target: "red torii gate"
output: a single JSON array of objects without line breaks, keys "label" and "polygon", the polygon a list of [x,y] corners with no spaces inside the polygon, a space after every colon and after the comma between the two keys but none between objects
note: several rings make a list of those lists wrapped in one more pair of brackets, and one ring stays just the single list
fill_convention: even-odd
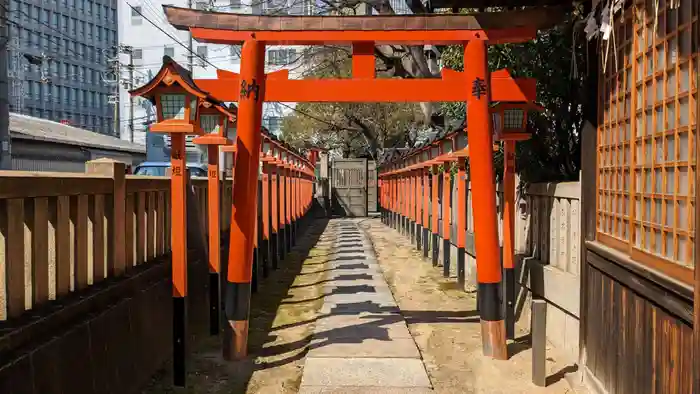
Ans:
[{"label": "red torii gate", "polygon": [[[505,332],[500,300],[501,270],[500,266],[492,148],[491,117],[488,106],[491,101],[528,102],[535,99],[535,80],[488,75],[487,44],[529,41],[535,38],[538,29],[548,26],[548,20],[555,21],[558,14],[550,9],[455,15],[329,16],[264,16],[209,12],[169,6],[163,6],[168,20],[177,29],[189,30],[197,41],[228,45],[243,44],[240,75],[226,71],[217,71],[218,79],[194,81],[198,87],[225,102],[238,102],[238,147],[229,261],[233,263],[227,278],[227,296],[235,299],[240,307],[227,312],[235,346],[232,357],[246,357],[248,315],[257,194],[256,183],[261,144],[259,134],[263,101],[284,102],[428,102],[467,101],[471,176],[473,188],[475,230],[478,235],[476,246],[479,288],[482,299],[481,316],[483,353],[498,359],[506,359]],[[438,79],[376,79],[374,46],[384,44],[423,45],[464,45],[465,72],[444,70]],[[287,70],[264,74],[265,45],[318,45],[329,44],[352,45],[352,79],[289,80]]]}]

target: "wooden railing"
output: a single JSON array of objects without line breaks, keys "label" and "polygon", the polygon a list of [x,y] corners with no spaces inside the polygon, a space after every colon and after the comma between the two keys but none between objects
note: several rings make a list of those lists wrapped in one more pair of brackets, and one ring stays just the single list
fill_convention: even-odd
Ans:
[{"label": "wooden railing", "polygon": [[[131,268],[151,261],[170,252],[170,183],[167,177],[125,175],[124,165],[108,160],[97,160],[86,164],[86,173],[64,173],[0,171],[0,321],[11,319],[50,301],[84,289],[107,278],[121,275]],[[202,231],[206,230],[207,180],[194,178],[191,182],[194,197],[192,203],[198,212]],[[223,185],[221,229],[225,232],[230,226],[231,181]]]}]

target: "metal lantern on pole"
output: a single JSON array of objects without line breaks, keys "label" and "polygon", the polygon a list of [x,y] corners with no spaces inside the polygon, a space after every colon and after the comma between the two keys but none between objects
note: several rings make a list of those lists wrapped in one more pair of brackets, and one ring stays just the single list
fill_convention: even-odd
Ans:
[{"label": "metal lantern on pole", "polygon": [[171,241],[173,300],[173,351],[174,385],[185,386],[185,363],[187,328],[186,303],[187,291],[187,232],[186,193],[187,179],[185,141],[187,135],[201,134],[201,128],[197,121],[198,104],[202,101],[219,102],[195,85],[189,72],[166,55],[163,59],[163,64],[156,76],[144,85],[130,92],[131,96],[139,96],[147,99],[157,106],[157,122],[151,125],[151,132],[169,134],[171,138],[171,220],[172,224]]},{"label": "metal lantern on pole", "polygon": [[208,217],[209,253],[208,257],[209,269],[209,299],[210,335],[218,335],[220,331],[220,287],[221,259],[220,252],[221,216],[221,184],[219,166],[219,159],[220,147],[229,146],[234,143],[226,137],[229,123],[234,123],[236,118],[235,107],[230,109],[217,101],[198,99],[196,119],[198,130],[201,134],[193,140],[194,143],[205,148],[208,165],[207,175],[208,179]]},{"label": "metal lantern on pole", "polygon": [[503,186],[504,193],[503,222],[503,276],[505,293],[503,299],[506,315],[505,322],[507,339],[514,339],[515,305],[515,267],[514,248],[515,236],[514,232],[515,208],[515,142],[530,139],[531,134],[527,132],[527,117],[528,111],[544,111],[543,107],[533,102],[495,102],[491,107],[491,111],[493,123],[494,141],[503,141],[504,161]]}]

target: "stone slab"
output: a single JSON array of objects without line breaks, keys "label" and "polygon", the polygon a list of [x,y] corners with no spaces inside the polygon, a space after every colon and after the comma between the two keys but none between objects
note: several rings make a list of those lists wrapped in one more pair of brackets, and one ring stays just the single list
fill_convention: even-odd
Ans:
[{"label": "stone slab", "polygon": [[323,283],[323,288],[324,294],[328,294],[333,293],[333,294],[348,293],[358,294],[365,293],[371,294],[378,293],[391,293],[390,289],[388,285],[377,278],[376,280],[370,281],[331,281]]},{"label": "stone slab", "polygon": [[381,276],[383,275],[379,268],[370,266],[369,268],[355,269],[332,269],[330,273],[335,276],[340,275],[361,275],[366,274],[370,275],[374,277]]},{"label": "stone slab", "polygon": [[338,315],[326,317],[318,320],[315,327],[315,332],[319,337],[340,338],[369,338],[385,336],[391,339],[396,339],[400,338],[409,339],[413,339],[406,324],[401,316],[397,314],[390,314],[380,318],[369,318],[356,315]]},{"label": "stone slab", "polygon": [[342,387],[336,386],[332,387],[316,386],[302,386],[298,392],[300,394],[432,394],[436,393],[432,389],[423,387],[405,388],[370,387],[364,386]]},{"label": "stone slab", "polygon": [[379,274],[359,274],[355,275],[345,275],[325,278],[324,285],[340,287],[346,286],[372,286],[376,288],[389,288],[388,284],[385,281]]},{"label": "stone slab", "polygon": [[418,359],[393,359],[389,358],[381,359],[353,358],[349,359],[339,358],[318,358],[308,357],[304,369],[301,386],[350,387],[416,388],[428,388],[432,387],[422,362]]},{"label": "stone slab", "polygon": [[384,333],[383,335],[377,335],[382,339],[373,339],[365,337],[351,338],[344,338],[340,337],[332,338],[318,337],[315,335],[311,342],[309,351],[306,357],[355,358],[411,358],[420,360],[420,354],[414,341],[412,338],[398,338],[394,339],[388,338],[388,334]]},{"label": "stone slab", "polygon": [[388,303],[377,303],[365,302],[363,303],[343,303],[339,304],[331,303],[324,303],[319,311],[321,314],[330,315],[355,315],[364,314],[391,313],[400,313],[398,306],[394,302]]},{"label": "stone slab", "polygon": [[345,294],[332,294],[324,297],[324,303],[336,304],[342,304],[364,302],[369,302],[381,304],[396,304],[393,296],[389,291],[384,293],[367,293]]}]

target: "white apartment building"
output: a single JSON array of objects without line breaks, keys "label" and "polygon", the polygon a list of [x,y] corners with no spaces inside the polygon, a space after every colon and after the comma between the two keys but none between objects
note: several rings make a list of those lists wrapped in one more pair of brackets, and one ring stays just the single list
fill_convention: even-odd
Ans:
[{"label": "white apartment building", "polygon": [[[132,49],[131,55],[125,54],[120,55],[123,82],[131,80],[127,66],[132,57],[134,66],[133,77],[135,86],[139,86],[152,78],[161,67],[163,55],[168,55],[193,73],[193,78],[216,78],[216,68],[240,72],[240,47],[201,43],[191,40],[188,32],[177,30],[168,23],[162,9],[163,4],[223,12],[262,14],[312,14],[314,0],[120,0],[119,5],[119,43]],[[148,161],[167,161],[169,140],[165,136],[147,133],[148,124],[155,121],[155,108],[146,100],[135,98],[131,104],[127,86],[121,86],[120,91],[120,136],[137,144],[147,145]],[[290,78],[298,77],[301,73],[299,58],[302,50],[294,47],[270,47],[267,51],[267,72],[283,68],[290,68]],[[262,124],[275,134],[280,132],[282,118],[293,109],[295,103],[265,103]],[[201,161],[204,153],[188,141],[188,161]],[[132,134],[130,118],[132,113],[134,129]]]}]

